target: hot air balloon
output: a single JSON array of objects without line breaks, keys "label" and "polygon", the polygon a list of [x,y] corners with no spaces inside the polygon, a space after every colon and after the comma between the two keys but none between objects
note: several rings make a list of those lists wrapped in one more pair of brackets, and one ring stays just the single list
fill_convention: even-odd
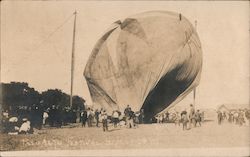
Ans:
[{"label": "hot air balloon", "polygon": [[123,110],[128,104],[133,110],[138,111],[144,109],[145,120],[148,121],[157,114],[173,106],[180,101],[199,84],[202,65],[202,54],[201,45],[199,38],[195,29],[192,25],[183,15],[176,13],[164,11],[152,11],[138,14],[116,22],[111,26],[97,42],[91,54],[84,70],[84,74],[90,93],[94,105],[103,107],[109,112],[116,110]]}]

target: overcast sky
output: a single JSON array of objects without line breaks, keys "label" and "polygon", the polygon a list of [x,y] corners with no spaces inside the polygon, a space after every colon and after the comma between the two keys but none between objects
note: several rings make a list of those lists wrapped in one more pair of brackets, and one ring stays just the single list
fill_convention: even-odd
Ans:
[{"label": "overcast sky", "polygon": [[[192,24],[196,19],[198,22],[197,31],[202,44],[203,56],[203,64],[201,80],[197,92],[196,104],[200,107],[213,107],[223,103],[248,103],[249,97],[249,2],[216,2],[212,1],[208,2],[183,2],[166,2],[162,1],[158,2],[140,1],[135,2],[129,1],[125,2],[105,1],[84,1],[86,2],[75,1],[71,2],[67,1],[5,1],[1,3],[1,81],[6,82],[15,81],[28,82],[30,86],[41,92],[50,88],[58,88],[69,94],[70,89],[70,71],[72,38],[73,18],[70,17],[75,10],[78,12],[77,19],[76,41],[74,93],[79,95],[86,99],[88,104],[92,103],[89,93],[83,74],[84,68],[90,54],[96,42],[113,22],[144,11],[160,10],[177,12],[188,18]],[[181,103],[186,103],[192,100],[192,93]],[[59,29],[51,35],[57,27]],[[64,23],[67,18],[70,19]]]}]

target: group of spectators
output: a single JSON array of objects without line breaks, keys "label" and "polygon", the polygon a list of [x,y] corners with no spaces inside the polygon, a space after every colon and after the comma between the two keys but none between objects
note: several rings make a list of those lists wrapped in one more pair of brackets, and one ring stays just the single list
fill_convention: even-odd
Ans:
[{"label": "group of spectators", "polygon": [[77,117],[77,111],[72,109],[71,108],[67,106],[63,108],[61,108],[58,106],[52,105],[52,107],[44,111],[43,117],[44,123],[43,125],[49,124],[49,126],[54,127],[60,127],[68,124],[69,123],[76,123]]},{"label": "group of spectators", "polygon": [[[186,111],[182,111],[181,115],[181,119],[180,122],[182,122],[183,126],[183,130],[191,129],[193,127],[197,127],[198,125],[201,126],[201,122],[205,121],[204,120],[204,112],[201,113],[200,110],[196,110],[196,112],[194,107],[191,103],[190,105],[190,109],[189,116],[188,116]],[[189,126],[188,128],[188,124],[189,122]]]},{"label": "group of spectators", "polygon": [[[76,121],[77,116],[76,115],[76,111],[75,111],[68,107],[61,108],[58,106],[52,105],[52,107],[50,108],[45,109],[42,107],[38,105],[34,105],[30,107],[21,107],[9,110],[5,110],[2,114],[3,115],[2,122],[2,131],[5,133],[16,134],[21,132],[20,129],[23,131],[26,130],[26,133],[33,133],[33,129],[35,128],[40,130],[41,128],[46,126],[55,127],[60,127],[69,123],[75,123]],[[21,125],[25,126],[27,127],[21,127],[23,126]]]},{"label": "group of spectators", "polygon": [[200,110],[195,110],[194,106],[191,103],[190,106],[190,110],[189,114],[186,110],[184,110],[180,113],[176,111],[172,113],[167,112],[165,113],[159,114],[154,117],[156,122],[159,123],[176,123],[174,124],[180,126],[180,125],[182,122],[183,130],[191,129],[190,128],[198,126],[198,125],[201,126],[201,122],[204,121],[204,112],[200,112]]},{"label": "group of spectators", "polygon": [[28,133],[33,133],[34,128],[39,130],[44,127],[61,127],[70,123],[76,123],[77,119],[77,114],[79,114],[80,121],[82,127],[100,127],[100,122],[104,131],[108,131],[110,124],[115,128],[124,125],[128,128],[133,128],[138,127],[138,123],[143,123],[144,114],[143,113],[143,108],[141,111],[137,112],[132,111],[131,107],[128,104],[123,114],[119,110],[115,110],[110,114],[103,108],[99,110],[98,109],[94,110],[90,108],[85,109],[79,112],[77,112],[69,107],[60,108],[62,107],[54,105],[50,107],[45,109],[38,105],[34,105],[30,107],[23,107],[17,108],[10,110],[5,110],[2,114],[3,116],[2,121],[3,127],[3,132],[11,134]]},{"label": "group of spectators", "polygon": [[96,127],[99,127],[99,123],[103,123],[102,124],[103,131],[108,131],[110,124],[112,124],[114,128],[124,125],[128,128],[137,128],[139,123],[143,123],[144,114],[143,112],[143,108],[141,111],[137,112],[132,111],[131,107],[128,104],[124,111],[124,114],[122,114],[122,112],[118,110],[114,110],[112,113],[108,114],[106,110],[102,108],[100,110],[96,109],[95,112],[93,109],[89,108],[86,108],[88,109],[82,111],[80,115],[81,119],[82,127],[86,127],[86,123],[88,127],[93,127],[94,125],[92,124],[95,124]]},{"label": "group of spectators", "polygon": [[[243,110],[244,109],[239,109],[237,110],[231,111],[225,112],[227,111],[217,111],[217,115],[218,123],[219,125],[223,123],[223,122],[227,122],[239,125],[241,126],[245,124],[248,125],[249,125],[250,119],[250,112],[249,108],[247,111],[247,109]],[[248,121],[248,123],[246,122]]]},{"label": "group of spectators", "polygon": [[[34,104],[30,109],[14,110],[17,112],[9,114],[7,110],[3,113],[4,117],[3,120],[4,128],[4,132],[17,132],[21,133],[25,130],[26,133],[33,133],[33,128],[40,129],[45,126],[56,127],[60,127],[69,123],[76,123],[77,116],[77,112],[73,110],[69,107],[60,108],[59,106],[52,105],[50,108],[44,109]],[[92,108],[88,108],[83,110],[79,112],[81,125],[83,127],[100,127],[100,122],[102,125],[103,131],[109,131],[109,126],[113,126],[113,128],[120,126],[126,126],[126,128],[137,128],[139,123],[140,124],[144,123],[144,111],[142,108],[140,111],[134,112],[128,104],[123,113],[119,110],[115,110],[111,113],[108,114],[106,110],[102,108],[99,111],[98,109],[94,110]],[[173,122],[180,127],[181,122],[183,126],[183,130],[188,129],[188,121],[190,129],[192,125],[196,127],[197,125],[201,126],[201,122],[204,116],[199,110],[195,111],[193,106],[191,103],[189,115],[186,110],[180,113],[177,112],[173,113],[166,112],[166,113],[155,116],[152,122],[163,123],[169,122]]]},{"label": "group of spectators", "polygon": [[[111,113],[108,114],[106,110],[102,108],[99,111],[98,109],[94,110],[92,108],[88,108],[77,113],[77,111],[73,110],[69,107],[60,108],[59,106],[52,105],[52,107],[45,109],[34,104],[31,108],[22,108],[10,111],[7,110],[3,112],[2,126],[4,132],[12,134],[33,133],[33,128],[40,129],[47,126],[54,127],[61,127],[70,123],[76,123],[77,119],[77,114],[79,114],[82,127],[100,127],[100,122],[104,132],[105,131],[108,131],[110,126],[113,126],[113,128],[117,128],[119,126],[126,126],[126,128],[136,128],[140,124],[144,123],[144,112],[142,108],[140,111],[134,112],[128,104],[123,113],[119,110],[115,110]],[[176,126],[182,125],[183,130],[187,130],[197,126],[201,126],[201,124],[204,120],[204,112],[200,112],[200,110],[195,110],[194,106],[190,103],[190,111],[188,112],[185,110],[180,113],[176,111],[172,113],[167,112],[156,115],[151,121],[153,123],[175,123]],[[217,112],[218,124],[226,121],[230,123],[236,123],[234,124],[242,125],[250,121],[250,110],[240,110],[235,111],[225,112],[219,111]]]}]

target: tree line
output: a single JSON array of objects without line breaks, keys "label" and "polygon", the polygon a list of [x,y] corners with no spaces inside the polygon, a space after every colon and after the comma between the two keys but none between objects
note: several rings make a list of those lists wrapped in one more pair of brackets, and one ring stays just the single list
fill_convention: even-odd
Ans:
[{"label": "tree line", "polygon": [[[23,108],[29,108],[35,105],[40,107],[44,109],[51,108],[53,104],[54,105],[59,107],[60,108],[70,107],[70,96],[59,89],[49,89],[45,91],[40,93],[33,88],[28,85],[28,83],[22,82],[11,82],[9,83],[0,83],[0,102],[2,110],[15,110]],[[82,110],[86,107],[84,106],[85,100],[79,96],[75,95],[72,99],[72,104],[71,109],[74,110]]]}]

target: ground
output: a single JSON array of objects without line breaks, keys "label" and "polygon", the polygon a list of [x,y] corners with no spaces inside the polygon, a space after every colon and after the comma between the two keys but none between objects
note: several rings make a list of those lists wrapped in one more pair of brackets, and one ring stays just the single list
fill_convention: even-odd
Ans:
[{"label": "ground", "polygon": [[110,131],[104,133],[101,128],[81,128],[80,125],[69,128],[48,128],[37,131],[37,134],[27,135],[12,135],[0,134],[0,138],[1,150],[54,150],[69,149],[73,150],[80,149],[101,149],[146,148],[156,148],[160,149],[169,148],[207,148],[230,147],[249,147],[250,143],[249,133],[250,127],[248,126],[240,126],[233,124],[225,124],[219,125],[214,121],[202,123],[202,126],[183,131],[181,126],[175,126],[175,124],[144,124],[135,129],[120,128],[116,129],[110,126]]}]

